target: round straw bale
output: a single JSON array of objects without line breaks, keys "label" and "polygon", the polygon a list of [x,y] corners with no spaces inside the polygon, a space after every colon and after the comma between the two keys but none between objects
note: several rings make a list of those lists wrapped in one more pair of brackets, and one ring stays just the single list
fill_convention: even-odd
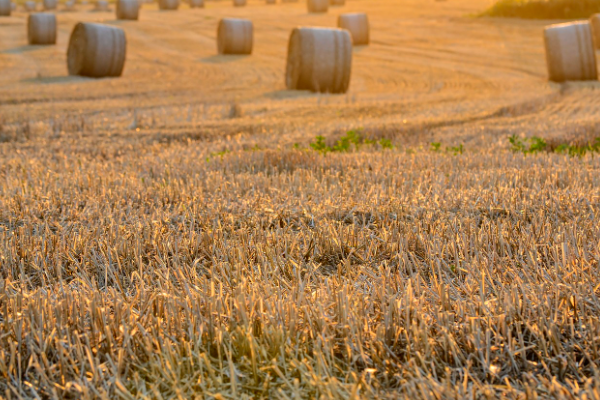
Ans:
[{"label": "round straw bale", "polygon": [[65,2],[65,10],[68,11],[73,11],[76,9],[76,5],[75,0],[69,0]]},{"label": "round straw bale", "polygon": [[324,13],[328,11],[329,4],[329,0],[307,0],[307,4],[308,10],[311,13]]},{"label": "round straw bale", "polygon": [[58,2],[57,0],[43,0],[43,9],[47,11],[54,10],[58,9],[57,8]]},{"label": "round straw bale", "polygon": [[31,45],[49,45],[56,44],[57,29],[56,16],[52,13],[37,13],[28,15],[28,43]]},{"label": "round straw bale", "polygon": [[594,14],[590,19],[590,24],[592,31],[594,41],[596,49],[600,49],[600,14]]},{"label": "round straw bale", "polygon": [[36,10],[37,6],[37,5],[35,1],[26,1],[24,4],[24,9],[29,12],[32,12]]},{"label": "round straw bale", "polygon": [[363,13],[353,13],[351,14],[343,14],[338,17],[338,27],[348,30],[350,32],[354,45],[368,45],[370,40],[369,27],[369,23],[367,15]]},{"label": "round straw bale", "polygon": [[242,19],[223,18],[219,23],[217,34],[218,54],[251,54],[253,46],[253,25],[251,21]]},{"label": "round straw bale", "polygon": [[276,4],[276,0],[266,0],[266,4]]},{"label": "round straw bale", "polygon": [[570,80],[597,80],[597,69],[596,60],[591,28],[589,22],[578,22],[576,23],[566,23],[547,26],[544,31],[544,36],[547,64],[549,75],[549,80],[557,82],[562,82]]},{"label": "round straw bale", "polygon": [[235,7],[239,7],[246,6],[247,2],[246,0],[233,0],[233,4]]},{"label": "round straw bale", "polygon": [[13,9],[12,8],[12,4],[10,0],[0,0],[0,16],[10,16]]},{"label": "round straw bale", "polygon": [[345,0],[330,0],[330,5],[338,6],[342,6],[345,5]]},{"label": "round straw bale", "polygon": [[95,4],[95,10],[98,11],[109,11],[109,4],[107,0],[97,0]]},{"label": "round straw bale", "polygon": [[159,5],[159,9],[164,10],[176,10],[179,8],[180,2],[179,0],[160,0],[158,1]]},{"label": "round straw bale", "polygon": [[139,16],[139,12],[140,6],[138,0],[117,0],[116,7],[116,18],[119,20],[138,20]]},{"label": "round straw bale", "polygon": [[291,90],[310,90],[315,92],[342,93],[346,92],[350,82],[352,62],[352,41],[348,30],[324,28],[300,27],[293,30],[289,39],[286,74],[286,87]]},{"label": "round straw bale", "polygon": [[126,55],[126,40],[125,33],[121,28],[99,24],[91,23],[78,23],[72,31],[68,47],[67,58],[68,70],[70,75],[78,75],[92,77],[116,77],[121,75],[124,67]]},{"label": "round straw bale", "polygon": [[12,10],[13,12],[17,10],[17,4],[13,2],[10,3],[11,8],[11,12]]},{"label": "round straw bale", "polygon": [[205,7],[204,0],[190,0],[190,8],[203,8]]}]

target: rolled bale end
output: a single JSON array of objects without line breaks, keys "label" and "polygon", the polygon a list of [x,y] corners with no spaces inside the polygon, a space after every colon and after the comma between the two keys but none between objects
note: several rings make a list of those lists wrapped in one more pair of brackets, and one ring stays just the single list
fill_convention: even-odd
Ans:
[{"label": "rolled bale end", "polygon": [[72,31],[69,43],[67,55],[67,64],[69,75],[75,75],[100,78],[103,77],[116,77],[121,76],[124,68],[126,56],[126,39],[125,32],[120,28],[106,25],[91,23],[78,23]]},{"label": "rolled bale end", "polygon": [[247,5],[247,1],[245,0],[233,0],[233,5],[236,7],[242,7]]},{"label": "rolled bale end", "polygon": [[119,20],[139,20],[139,13],[140,5],[138,0],[117,0],[116,7],[116,18]]},{"label": "rolled bale end", "polygon": [[74,0],[69,0],[65,2],[64,6],[64,10],[67,11],[75,11],[76,9],[76,4]]},{"label": "rolled bale end", "polygon": [[95,4],[95,11],[103,12],[107,12],[110,11],[109,4],[107,0],[97,0]]},{"label": "rolled bale end", "polygon": [[57,30],[56,16],[52,13],[37,13],[28,15],[28,43],[31,45],[51,45],[56,44]]},{"label": "rolled bale end", "polygon": [[352,65],[352,40],[348,30],[324,28],[300,27],[293,30],[289,40],[286,73],[286,87],[290,90],[307,90],[324,93],[345,93],[349,88]]},{"label": "rolled bale end", "polygon": [[591,28],[589,22],[577,22],[552,25],[545,28],[544,33],[544,38],[548,71],[550,80],[556,82],[583,80],[597,80],[598,76],[597,71],[597,64]]},{"label": "rolled bale end", "polygon": [[353,13],[351,14],[343,14],[338,17],[338,28],[349,30],[354,45],[368,45],[370,41],[370,33],[368,17],[365,13]]},{"label": "rolled bale end", "polygon": [[593,38],[595,46],[596,49],[600,49],[600,14],[594,14],[590,19],[589,23],[592,30]]},{"label": "rolled bale end", "polygon": [[329,0],[307,0],[307,4],[308,12],[313,13],[325,13],[328,11],[329,5]]},{"label": "rolled bale end", "polygon": [[176,10],[179,8],[180,2],[179,0],[159,0],[159,9],[162,10]]},{"label": "rolled bale end", "polygon": [[253,45],[253,24],[250,20],[225,18],[219,22],[217,33],[218,54],[231,54],[244,55],[252,53]]},{"label": "rolled bale end", "polygon": [[37,5],[35,1],[27,1],[24,3],[24,7],[25,11],[29,12],[33,12],[36,11]]},{"label": "rolled bale end", "polygon": [[205,7],[204,0],[190,0],[189,5],[190,3],[190,8],[203,8]]},{"label": "rolled bale end", "polygon": [[56,10],[58,5],[58,1],[56,0],[43,0],[43,9],[47,11]]},{"label": "rolled bale end", "polygon": [[0,16],[10,16],[12,11],[14,11],[10,0],[0,0]]}]

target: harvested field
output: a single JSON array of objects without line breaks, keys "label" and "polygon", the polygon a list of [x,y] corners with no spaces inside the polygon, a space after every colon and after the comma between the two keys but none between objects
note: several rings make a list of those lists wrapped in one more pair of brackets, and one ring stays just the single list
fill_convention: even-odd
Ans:
[{"label": "harvested field", "polygon": [[[598,82],[548,83],[542,31],[550,22],[468,17],[487,8],[481,1],[351,0],[325,14],[308,14],[305,1],[268,5],[262,0],[249,0],[246,7],[234,7],[230,1],[206,2],[204,8],[159,12],[156,4],[143,4],[139,21],[116,21],[114,12],[91,12],[93,3],[58,15],[57,46],[27,46],[26,16],[21,6],[10,18],[0,18],[0,398],[180,398],[420,398],[600,399],[600,318],[600,161],[594,153],[575,157],[550,151],[531,154],[512,152],[508,137],[542,137],[552,150],[563,144],[591,144],[600,134]],[[344,96],[285,90],[287,44],[291,30],[298,25],[336,26],[339,13],[364,12],[369,15],[370,45],[353,49],[351,86]],[[70,32],[79,21],[104,23],[122,28],[127,36],[127,60],[121,78],[95,79],[67,75],[66,54]],[[216,26],[221,18],[249,18],[255,27],[252,56],[217,55]]]}]

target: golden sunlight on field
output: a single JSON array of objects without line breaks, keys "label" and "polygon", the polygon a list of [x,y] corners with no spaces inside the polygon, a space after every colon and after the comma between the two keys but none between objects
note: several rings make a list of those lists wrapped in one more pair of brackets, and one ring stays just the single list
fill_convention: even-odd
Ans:
[{"label": "golden sunlight on field", "polygon": [[[554,22],[474,17],[492,4],[486,0],[349,0],[322,13],[307,13],[307,2],[248,0],[247,6],[233,7],[233,1],[206,1],[204,7],[162,11],[157,4],[142,4],[138,20],[116,20],[113,2],[107,11],[93,11],[95,4],[58,4],[56,45],[28,45],[27,14],[21,2],[9,17],[0,17],[0,398],[87,399],[420,398],[600,399],[600,160],[600,84],[596,81],[549,83],[543,29]],[[349,88],[342,94],[330,94],[288,89],[285,82],[289,35],[298,26],[337,27],[340,14],[366,12],[370,28],[368,45],[353,46]],[[96,52],[91,65],[73,57],[67,67],[68,38],[78,22],[98,22],[122,29],[126,37],[126,61],[121,77],[98,79],[69,75],[73,70],[119,73],[120,46],[112,59]],[[42,20],[36,39],[53,39]],[[253,32],[253,42],[231,38],[238,32]],[[298,54],[306,50],[302,30],[297,31]],[[217,27],[221,28],[220,51],[252,54],[218,54]],[[332,87],[345,89],[343,81],[323,81]],[[136,16],[122,4],[119,13]]]}]

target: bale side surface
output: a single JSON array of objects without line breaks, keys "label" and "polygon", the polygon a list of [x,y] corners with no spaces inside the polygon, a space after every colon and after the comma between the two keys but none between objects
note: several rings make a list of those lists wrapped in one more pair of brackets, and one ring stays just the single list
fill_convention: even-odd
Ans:
[{"label": "bale side surface", "polygon": [[239,7],[246,6],[247,2],[246,0],[233,0],[233,4],[235,7]]},{"label": "bale side surface", "polygon": [[343,14],[338,17],[338,27],[348,30],[350,32],[354,45],[367,45],[370,41],[370,32],[368,18],[366,14],[362,13],[356,13],[352,14]]},{"label": "bale side surface", "polygon": [[180,2],[179,0],[159,0],[159,9],[164,10],[176,10],[179,8]]},{"label": "bale side surface", "polygon": [[12,5],[10,0],[0,0],[0,16],[10,16],[12,11]]},{"label": "bale side surface", "polygon": [[546,27],[544,31],[544,38],[549,79],[556,82],[562,82],[572,80],[597,80],[597,71],[595,51],[592,36],[592,31],[588,22],[579,22],[553,25]]},{"label": "bale side surface", "polygon": [[590,19],[590,26],[592,30],[593,38],[595,46],[596,49],[600,49],[600,14],[594,14]]},{"label": "bale side surface", "polygon": [[190,0],[190,8],[203,8],[205,7],[204,0]]},{"label": "bale side surface", "polygon": [[73,30],[69,42],[67,57],[68,70],[70,75],[78,75],[92,77],[116,77],[121,75],[124,67],[126,56],[126,41],[125,32],[119,28],[105,25],[90,23],[78,23]]},{"label": "bale side surface", "polygon": [[328,11],[329,4],[329,0],[307,0],[307,7],[309,12],[314,13],[324,13]]},{"label": "bale side surface", "polygon": [[251,54],[253,47],[253,26],[252,22],[248,20],[224,18],[219,23],[217,33],[218,54]]},{"label": "bale side surface", "polygon": [[350,82],[352,63],[352,43],[349,31],[339,29],[317,28],[295,28],[290,36],[286,71],[286,87],[291,90],[309,90],[314,92],[345,93],[348,89]]},{"label": "bale side surface", "polygon": [[28,43],[31,45],[47,45],[56,44],[57,29],[56,16],[51,13],[37,13],[28,15]]},{"label": "bale side surface", "polygon": [[140,5],[138,0],[117,0],[116,7],[116,18],[120,20],[139,20],[139,13]]}]

